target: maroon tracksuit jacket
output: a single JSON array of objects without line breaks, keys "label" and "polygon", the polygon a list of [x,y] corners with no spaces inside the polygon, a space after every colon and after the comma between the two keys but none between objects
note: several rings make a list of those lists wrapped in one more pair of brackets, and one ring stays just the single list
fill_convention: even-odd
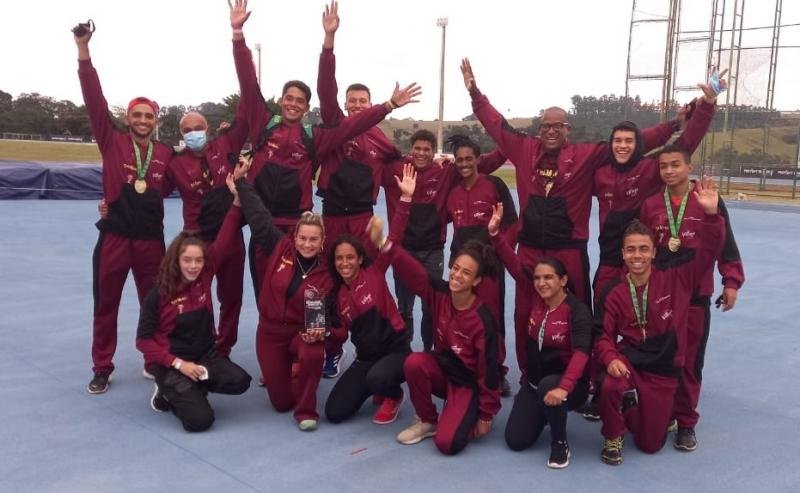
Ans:
[{"label": "maroon tracksuit jacket", "polygon": [[[448,283],[441,279],[430,278],[425,268],[394,241],[386,253],[401,282],[432,309],[434,328],[433,351],[449,380],[457,385],[477,388],[479,415],[481,419],[492,419],[500,409],[497,325],[493,316],[478,296],[473,305],[465,310],[458,310],[453,306],[450,296]],[[399,201],[393,228],[401,235],[410,216],[407,203]]]},{"label": "maroon tracksuit jacket", "polygon": [[[227,174],[233,170],[248,134],[247,122],[243,115],[243,108],[239,104],[236,117],[229,128],[224,130],[215,138],[208,142],[200,156],[186,147],[174,157],[167,170],[169,176],[179,189],[183,205],[184,230],[197,231],[206,242],[214,241],[233,199],[226,183]],[[242,301],[245,249],[240,229],[225,264],[219,265],[216,275],[217,281],[217,294],[220,304],[218,347],[220,354],[227,356],[238,337],[238,324]]]},{"label": "maroon tracksuit jacket", "polygon": [[[624,356],[637,370],[676,378],[684,363],[686,320],[694,286],[714,262],[725,236],[724,221],[721,214],[711,216],[701,213],[698,218],[707,233],[702,239],[702,244],[689,254],[677,257],[671,262],[653,266],[649,280],[646,333],[646,338],[638,326],[627,280],[621,278],[609,290],[603,301],[602,308],[596,314],[598,336],[595,343],[596,356],[605,368],[613,359]],[[641,301],[643,286],[637,289],[637,295]]]},{"label": "maroon tracksuit jacket", "polygon": [[[562,374],[558,387],[571,393],[577,381],[588,377],[588,365],[591,349],[592,314],[587,306],[570,293],[560,305],[551,311],[539,296],[534,287],[532,273],[524,268],[519,258],[501,233],[491,237],[491,241],[499,257],[511,275],[533,301],[533,307],[529,317],[527,336],[524,346],[527,360],[527,377],[530,384],[537,385],[544,376],[555,374]],[[540,326],[545,323],[544,335],[541,350],[538,343]]]},{"label": "maroon tracksuit jacket", "polygon": [[[498,147],[515,166],[520,208],[520,226],[518,240],[521,245],[543,249],[574,248],[585,247],[588,236],[588,224],[591,202],[593,174],[606,157],[608,151],[606,143],[583,144],[566,144],[559,153],[557,163],[557,175],[549,195],[545,193],[545,180],[537,172],[547,158],[539,139],[514,130],[500,113],[489,103],[488,98],[475,89],[471,95],[474,112]],[[645,150],[653,149],[655,142],[663,142],[673,133],[672,124],[662,124],[643,131]]]},{"label": "maroon tracksuit jacket", "polygon": [[341,342],[346,341],[349,331],[351,335],[351,340],[356,349],[356,358],[361,361],[375,361],[388,354],[396,352],[410,352],[410,344],[413,334],[405,329],[404,321],[398,310],[394,299],[386,283],[386,273],[390,260],[387,254],[380,253],[372,265],[362,269],[350,284],[343,284],[339,287],[336,297],[336,311],[333,324],[336,328],[332,330],[332,335]]},{"label": "maroon tracksuit jacket", "polygon": [[[97,73],[90,60],[80,60],[78,73],[91,127],[102,157],[103,191],[109,208],[107,217],[96,222],[100,233],[93,255],[93,289],[94,301],[92,346],[93,372],[110,373],[115,368],[112,361],[117,343],[117,317],[120,300],[128,271],[132,269],[140,305],[154,284],[164,249],[163,234],[164,198],[174,189],[166,171],[174,150],[170,146],[155,142],[150,163],[144,178],[147,185],[146,193],[138,194],[134,188],[137,172],[133,141],[130,132],[115,128],[111,120],[107,102],[104,98]],[[146,160],[147,147],[139,147],[143,165]]]},{"label": "maroon tracksuit jacket", "polygon": [[[167,167],[174,152],[170,146],[155,141],[151,162],[146,174],[147,190],[142,194],[137,193],[134,188],[137,172],[132,138],[129,132],[116,128],[111,120],[107,102],[104,98],[97,73],[90,60],[80,60],[79,65],[79,78],[93,134],[102,156],[103,184],[103,194],[109,208],[107,217],[96,224],[100,231],[113,233],[126,238],[139,239],[163,240],[163,198],[169,195],[174,187],[167,175]],[[147,147],[140,146],[141,160],[146,161]]]},{"label": "maroon tracksuit jacket", "polygon": [[[637,323],[629,286],[626,279],[613,280],[607,285],[608,292],[595,314],[597,337],[594,349],[598,359],[605,369],[615,359],[620,359],[630,371],[629,378],[606,375],[600,395],[600,414],[603,421],[602,433],[607,439],[624,435],[626,430],[632,430],[637,447],[648,453],[654,453],[662,447],[666,439],[667,427],[673,413],[673,404],[679,376],[686,362],[687,346],[687,328],[693,287],[714,262],[725,236],[724,221],[720,214],[709,216],[702,214],[702,226],[707,233],[698,247],[659,265],[655,263],[648,282],[648,299],[645,337]],[[639,404],[622,412],[623,393],[636,388]],[[643,297],[643,287],[637,287],[636,294],[640,303]]]},{"label": "maroon tracksuit jacket", "polygon": [[[685,362],[675,399],[674,416],[681,427],[694,427],[699,419],[698,407],[706,345],[710,330],[710,298],[714,290],[713,262],[700,277],[693,289],[687,324],[687,339]],[[667,248],[670,233],[663,196],[663,186],[659,192],[648,199],[642,207],[642,221],[655,231],[658,250],[656,261],[669,262],[698,248],[705,241],[704,236],[708,235],[704,228],[698,226],[698,218],[702,216],[703,211],[692,194],[688,199],[684,217],[679,232],[682,244],[678,252],[674,253]],[[722,277],[723,286],[739,289],[744,281],[743,267],[724,202],[720,199],[720,215],[724,218],[726,231],[725,240],[717,260],[718,269]],[[673,216],[677,216],[680,201],[672,202]]]},{"label": "maroon tracksuit jacket", "polygon": [[[658,156],[640,158],[635,162],[622,165],[613,162],[613,157],[594,173],[594,195],[598,198],[599,212],[599,235],[600,259],[596,278],[595,289],[601,289],[604,282],[622,274],[623,262],[621,253],[622,247],[622,235],[629,222],[638,217],[640,209],[645,200],[664,186],[659,173]],[[696,150],[706,133],[713,118],[716,106],[708,103],[700,98],[683,132],[676,142],[683,147],[691,154]],[[637,149],[642,137],[637,134]]]},{"label": "maroon tracksuit jacket", "polygon": [[[283,412],[294,408],[295,420],[318,419],[316,408],[316,393],[321,374],[324,352],[323,343],[304,343],[300,337],[300,332],[305,330],[305,291],[311,291],[320,295],[329,303],[333,282],[327,270],[321,265],[311,268],[305,278],[301,275],[297,253],[292,237],[285,236],[274,224],[271,216],[251,184],[240,178],[236,184],[240,197],[242,211],[250,228],[253,242],[264,254],[262,266],[264,270],[258,273],[263,282],[257,300],[259,319],[256,336],[256,352],[269,398],[276,410]],[[294,361],[299,362],[300,370],[295,380],[292,375],[291,368]]]},{"label": "maroon tracksuit jacket", "polygon": [[207,247],[204,267],[197,279],[190,283],[181,282],[176,293],[169,297],[160,294],[157,285],[149,292],[141,308],[136,343],[137,347],[144,355],[146,365],[159,365],[170,367],[176,358],[196,362],[208,354],[214,347],[216,341],[211,290],[212,281],[218,265],[223,264],[232,244],[236,241],[240,230],[241,212],[236,208],[227,214],[217,239]]},{"label": "maroon tracksuit jacket", "polygon": [[310,138],[312,146],[305,144],[309,139],[303,126],[280,123],[272,129],[267,128],[273,117],[261,95],[250,51],[243,40],[233,42],[234,57],[240,85],[242,103],[246,109],[251,140],[254,151],[252,166],[248,176],[278,225],[295,224],[301,213],[312,209],[312,177],[318,167],[318,162],[324,161],[347,141],[366,131],[384,119],[387,113],[385,105],[377,105],[350,118],[343,119],[337,126],[329,127],[314,126]]},{"label": "maroon tracksuit jacket", "polygon": [[[699,203],[690,191],[679,233],[681,244],[679,251],[673,254],[667,247],[670,236],[670,230],[663,197],[664,187],[662,186],[658,192],[647,199],[641,209],[641,221],[653,230],[658,248],[657,261],[667,261],[673,257],[684,255],[686,249],[698,249],[706,240],[706,230],[702,228],[701,220],[704,213]],[[742,262],[724,202],[720,198],[719,213],[725,222],[725,240],[720,253],[716,259],[723,286],[739,289],[745,280]],[[714,293],[713,262],[698,279],[698,283],[692,289],[693,298],[702,297],[708,298]],[[673,204],[673,217],[677,217],[679,201],[677,205]]]},{"label": "maroon tracksuit jacket", "polygon": [[[372,212],[382,181],[382,173],[384,166],[401,158],[401,154],[378,126],[373,126],[361,134],[347,141],[334,152],[329,154],[321,164],[321,168],[317,194],[323,198],[323,216],[338,216]],[[323,123],[327,126],[338,125],[346,118],[337,101],[338,88],[335,76],[335,56],[332,49],[323,49],[320,56],[318,73],[317,90],[320,100],[320,110]]]}]

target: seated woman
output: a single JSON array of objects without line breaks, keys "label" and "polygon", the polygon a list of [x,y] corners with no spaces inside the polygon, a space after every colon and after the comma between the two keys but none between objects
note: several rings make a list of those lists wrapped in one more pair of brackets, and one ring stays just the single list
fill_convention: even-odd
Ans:
[{"label": "seated woman", "polygon": [[[329,256],[329,271],[334,280],[333,297],[335,301],[333,319],[331,335],[337,342],[345,343],[349,331],[356,350],[356,359],[343,374],[330,392],[325,408],[325,415],[330,422],[339,423],[354,415],[370,395],[381,403],[373,418],[375,424],[388,424],[395,421],[404,398],[404,394],[400,385],[404,381],[403,364],[407,355],[411,352],[410,343],[413,333],[408,330],[386,283],[386,271],[390,265],[387,255],[380,252],[371,265],[363,244],[352,235],[340,235],[332,245],[333,254]],[[410,184],[416,175],[412,164],[404,166],[403,180],[395,177],[402,194],[400,200],[410,203],[414,188]],[[378,249],[382,230],[382,221],[375,216],[369,224]]]},{"label": "seated woman", "polygon": [[311,431],[317,429],[319,416],[316,409],[316,396],[324,358],[323,342],[327,331],[324,306],[327,302],[334,284],[326,268],[319,266],[324,239],[324,230],[321,215],[305,211],[298,220],[294,236],[290,238],[274,225],[272,216],[254,189],[245,179],[250,162],[242,157],[233,174],[235,182],[232,190],[241,203],[241,210],[250,229],[253,242],[266,257],[262,264],[264,271],[256,274],[263,280],[258,296],[259,320],[256,335],[256,353],[270,401],[278,412],[292,411],[301,431]]},{"label": "seated woman", "polygon": [[224,221],[217,238],[212,244],[207,245],[193,232],[182,232],[172,242],[167,249],[161,264],[156,285],[146,297],[141,309],[136,342],[137,348],[144,354],[146,370],[155,377],[155,390],[151,400],[151,408],[160,412],[172,410],[187,431],[204,431],[214,423],[214,413],[206,396],[208,392],[237,395],[243,393],[249,388],[251,377],[240,367],[215,351],[217,336],[213,316],[211,285],[217,266],[224,264],[227,252],[234,252],[241,219],[238,202],[234,202]]},{"label": "seated woman", "polygon": [[551,441],[551,452],[546,466],[559,469],[569,466],[570,453],[566,431],[568,411],[575,410],[584,404],[588,396],[588,364],[591,348],[592,315],[588,307],[567,290],[568,278],[564,264],[554,257],[542,257],[536,264],[532,273],[524,269],[519,258],[509,245],[502,234],[498,234],[503,213],[503,203],[497,203],[488,226],[489,235],[499,257],[518,285],[518,292],[522,292],[532,300],[532,310],[529,317],[526,343],[527,359],[527,379],[516,396],[505,430],[506,441],[511,450],[519,451],[530,447],[536,442],[546,424],[550,425]]},{"label": "seated woman", "polygon": [[[497,323],[487,307],[473,291],[484,275],[492,275],[498,267],[491,247],[473,242],[468,242],[456,256],[449,273],[449,281],[429,277],[424,267],[399,245],[408,219],[409,203],[400,202],[393,223],[398,232],[396,241],[387,241],[382,249],[384,255],[388,254],[394,269],[401,281],[430,307],[433,315],[433,350],[429,352],[415,352],[407,357],[404,364],[404,373],[409,388],[411,400],[418,416],[411,425],[396,437],[401,444],[414,444],[432,436],[437,447],[442,453],[450,455],[460,452],[472,438],[479,438],[491,432],[493,420],[500,408],[500,404]],[[433,394],[445,401],[440,415],[432,399]]]},{"label": "seated woman", "polygon": [[594,347],[598,360],[606,370],[600,397],[600,414],[603,424],[601,431],[605,439],[600,459],[611,465],[621,465],[624,434],[630,431],[638,448],[647,453],[656,453],[665,443],[680,372],[684,365],[688,314],[691,298],[698,279],[711,267],[724,243],[725,236],[724,221],[718,213],[719,196],[712,180],[706,177],[697,182],[693,193],[704,210],[704,215],[697,225],[705,230],[701,244],[689,255],[683,255],[661,265],[652,266],[656,251],[652,230],[635,219],[623,234],[622,256],[628,271],[626,277],[608,284],[606,297],[599,304],[595,318],[602,321],[602,333],[597,337]]}]

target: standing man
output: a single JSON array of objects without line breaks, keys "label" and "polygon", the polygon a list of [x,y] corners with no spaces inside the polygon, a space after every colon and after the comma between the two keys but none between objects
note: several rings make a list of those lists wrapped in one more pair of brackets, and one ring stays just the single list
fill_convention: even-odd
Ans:
[{"label": "standing man", "polygon": [[108,206],[108,216],[96,223],[100,233],[93,255],[93,287],[94,299],[92,353],[94,375],[87,387],[89,394],[99,394],[107,391],[114,366],[112,361],[117,343],[117,318],[122,292],[128,273],[132,269],[140,305],[154,284],[164,251],[163,228],[163,198],[171,193],[173,186],[167,175],[167,167],[174,151],[171,147],[151,140],[151,136],[157,125],[158,105],[146,97],[137,97],[129,102],[125,119],[127,130],[117,130],[110,118],[108,104],[103,95],[98,76],[90,57],[89,44],[92,32],[75,37],[78,53],[80,83],[93,134],[102,156],[103,190]]},{"label": "standing man", "polygon": [[[474,113],[501,150],[515,166],[520,209],[518,240],[519,244],[518,253],[524,265],[533,267],[541,257],[548,255],[558,258],[566,267],[574,295],[591,307],[591,296],[589,282],[589,262],[587,248],[593,177],[595,171],[607,156],[607,144],[574,144],[569,141],[570,126],[566,111],[557,107],[547,108],[541,118],[538,137],[532,137],[514,130],[477,87],[469,59],[463,59],[461,67],[465,85],[471,96]],[[531,310],[531,303],[517,287],[515,325],[517,358],[524,382],[527,363],[525,343],[528,314]],[[645,150],[663,144],[676,129],[672,124],[662,124],[642,132]]]},{"label": "standing man", "polygon": [[[410,137],[411,145],[411,161],[417,173],[416,187],[413,195],[409,218],[402,244],[409,254],[421,263],[432,278],[441,279],[443,275],[444,256],[443,252],[446,236],[446,205],[447,194],[458,178],[455,166],[434,162],[434,149],[436,145],[436,138],[433,133],[427,130],[418,130]],[[394,176],[402,177],[403,163],[395,163],[383,173],[383,184],[385,191],[390,229],[397,227],[392,224],[400,201],[401,194]],[[413,309],[416,296],[403,283],[393,268],[398,309],[405,322],[405,329],[413,332]],[[433,323],[429,306],[422,302],[422,316],[420,332],[424,348],[428,352],[433,346]]]},{"label": "standing man", "polygon": [[[654,232],[657,249],[656,263],[669,265],[678,262],[681,258],[699,255],[697,251],[706,242],[713,241],[715,231],[710,231],[701,220],[703,216],[703,207],[694,191],[700,183],[689,179],[693,169],[688,151],[677,144],[663,148],[658,156],[660,175],[665,184],[662,190],[645,201],[641,211],[641,221]],[[675,448],[688,452],[697,449],[695,430],[699,417],[697,410],[700,394],[705,352],[710,330],[710,301],[714,291],[713,262],[695,279],[688,314],[685,359],[675,397],[674,416],[677,421],[678,429],[674,444]],[[726,312],[734,307],[738,296],[738,292],[745,280],[742,263],[726,207],[720,197],[718,209],[724,223],[725,236],[721,251],[715,260],[722,278],[723,291],[716,304]]]},{"label": "standing man", "polygon": [[[234,122],[221,130],[216,138],[208,140],[208,123],[204,116],[196,112],[190,112],[184,115],[179,125],[186,147],[174,157],[168,168],[168,176],[179,190],[183,204],[183,230],[197,231],[205,243],[211,244],[216,238],[225,217],[234,199],[226,184],[227,174],[232,172],[248,134],[248,126],[243,114],[243,109],[240,104]],[[240,228],[234,243],[235,251],[226,252],[224,265],[216,265],[217,297],[220,303],[217,348],[220,355],[227,357],[237,340],[239,318],[242,302],[245,250],[242,233]]]},{"label": "standing man", "polygon": [[[342,234],[350,234],[359,239],[370,257],[375,258],[378,252],[369,237],[367,229],[382,181],[382,173],[385,166],[401,158],[401,154],[378,126],[373,126],[361,134],[349,140],[328,156],[321,166],[317,193],[322,199],[322,213],[327,236],[333,240]],[[322,19],[325,36],[319,63],[317,87],[323,124],[327,126],[338,125],[345,117],[337,101],[338,87],[335,75],[336,61],[333,50],[336,31],[339,27],[338,2],[334,0],[325,9]],[[345,109],[348,116],[353,116],[372,107],[370,90],[365,84],[355,83],[348,87],[345,94]],[[339,374],[344,353],[343,342],[330,338],[326,340],[326,354],[322,377],[335,378]]]},{"label": "standing man", "polygon": [[[230,21],[233,32],[233,51],[241,95],[241,103],[245,109],[253,148],[253,156],[248,178],[273,216],[275,225],[285,232],[292,232],[301,213],[312,210],[312,176],[317,170],[319,162],[323,162],[347,141],[369,129],[385,118],[388,113],[411,102],[417,102],[416,98],[422,90],[414,83],[402,89],[397,84],[390,99],[382,105],[376,105],[342,121],[333,127],[310,126],[302,123],[302,118],[308,110],[311,94],[309,87],[301,81],[293,80],[284,84],[280,101],[281,115],[272,115],[261,94],[250,50],[245,43],[242,28],[250,15],[246,0],[235,0],[235,4],[230,4]],[[257,296],[262,280],[258,277],[265,257],[255,249],[251,249],[251,271]]]}]

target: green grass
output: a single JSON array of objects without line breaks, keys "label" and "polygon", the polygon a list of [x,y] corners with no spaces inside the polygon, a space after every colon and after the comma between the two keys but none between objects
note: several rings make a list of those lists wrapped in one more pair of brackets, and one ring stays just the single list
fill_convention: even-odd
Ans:
[{"label": "green grass", "polygon": [[10,160],[56,162],[100,163],[101,159],[97,144],[30,141],[0,140],[0,159]]}]

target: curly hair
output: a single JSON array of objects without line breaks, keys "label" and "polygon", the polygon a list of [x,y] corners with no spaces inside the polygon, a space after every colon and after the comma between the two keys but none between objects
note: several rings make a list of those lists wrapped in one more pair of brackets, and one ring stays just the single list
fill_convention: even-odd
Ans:
[{"label": "curly hair", "polygon": [[500,264],[494,249],[491,245],[487,245],[475,240],[470,240],[463,246],[453,258],[457,258],[463,255],[466,255],[473,259],[478,265],[478,270],[475,277],[483,277],[485,276],[496,277],[500,270]]},{"label": "curly hair", "polygon": [[182,280],[182,276],[179,261],[180,255],[190,246],[198,246],[202,251],[205,259],[207,255],[207,251],[205,243],[195,231],[182,231],[173,240],[167,249],[161,262],[156,284],[160,294],[166,297],[171,297],[175,295]]}]

